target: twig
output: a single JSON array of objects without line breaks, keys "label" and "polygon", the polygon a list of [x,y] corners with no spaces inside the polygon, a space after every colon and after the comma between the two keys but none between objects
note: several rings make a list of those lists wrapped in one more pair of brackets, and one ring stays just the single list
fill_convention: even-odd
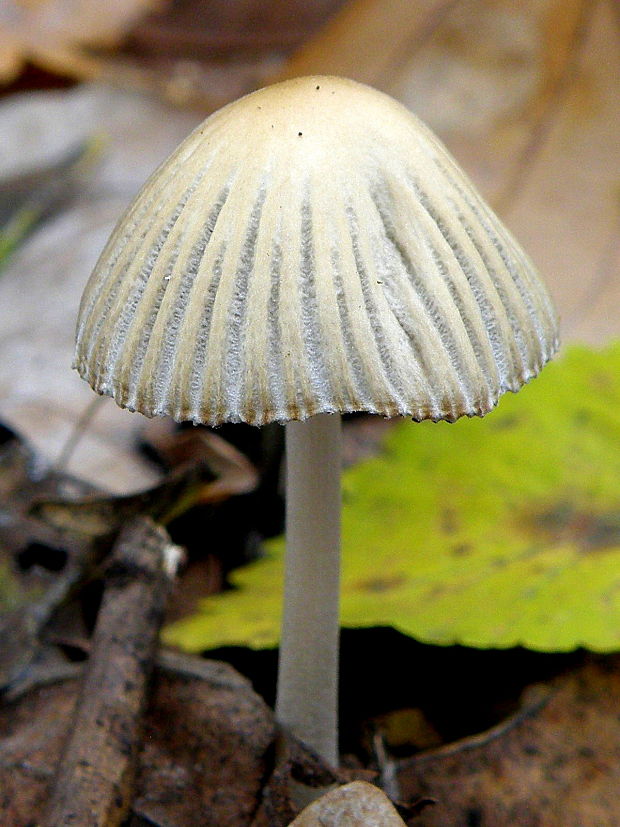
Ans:
[{"label": "twig", "polygon": [[88,404],[80,415],[77,421],[73,425],[70,433],[66,440],[54,465],[54,471],[58,473],[65,471],[76,448],[79,442],[84,435],[102,404],[107,398],[103,396],[95,396]]},{"label": "twig", "polygon": [[96,827],[114,827],[122,823],[130,808],[136,759],[140,744],[143,711],[166,599],[181,555],[180,549],[172,545],[165,531],[147,518],[141,517],[132,521],[122,532],[115,546],[103,600],[93,637],[91,654],[83,679],[69,736],[52,789],[49,806],[40,827],[59,827],[81,824]]}]

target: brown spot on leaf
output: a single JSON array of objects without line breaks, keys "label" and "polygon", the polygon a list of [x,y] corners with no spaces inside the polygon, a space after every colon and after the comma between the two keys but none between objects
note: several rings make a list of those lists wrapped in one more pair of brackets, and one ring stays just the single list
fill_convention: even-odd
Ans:
[{"label": "brown spot on leaf", "polygon": [[446,534],[452,534],[456,532],[458,528],[458,522],[457,513],[455,509],[449,506],[445,506],[441,512],[440,523],[442,532]]},{"label": "brown spot on leaf", "polygon": [[370,578],[359,582],[358,588],[364,591],[375,593],[388,591],[404,584],[407,580],[407,576],[403,573],[398,573],[391,576]]},{"label": "brown spot on leaf", "polygon": [[580,426],[584,426],[588,424],[592,418],[592,414],[590,410],[584,409],[578,409],[573,415],[573,421],[576,425]]},{"label": "brown spot on leaf", "polygon": [[496,430],[507,430],[515,427],[519,425],[521,421],[521,417],[515,414],[505,415],[502,417],[498,417],[489,420],[489,428]]},{"label": "brown spot on leaf", "polygon": [[615,377],[611,374],[605,371],[595,371],[590,375],[589,380],[591,387],[596,391],[600,393],[606,393],[612,388]]},{"label": "brown spot on leaf", "polygon": [[604,513],[594,513],[579,509],[569,502],[560,502],[531,518],[529,524],[534,533],[546,541],[559,545],[568,544],[576,546],[580,552],[586,553],[620,547],[620,511],[612,511]]}]

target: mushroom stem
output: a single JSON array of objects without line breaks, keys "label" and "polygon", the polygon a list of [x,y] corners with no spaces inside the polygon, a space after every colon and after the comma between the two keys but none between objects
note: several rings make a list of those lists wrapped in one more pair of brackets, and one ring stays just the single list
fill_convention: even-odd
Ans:
[{"label": "mushroom stem", "polygon": [[338,725],[337,721],[339,634],[341,422],[340,415],[321,414],[304,421],[292,421],[286,424],[286,448],[287,458],[285,587],[276,708],[276,718],[333,767],[338,764]]}]

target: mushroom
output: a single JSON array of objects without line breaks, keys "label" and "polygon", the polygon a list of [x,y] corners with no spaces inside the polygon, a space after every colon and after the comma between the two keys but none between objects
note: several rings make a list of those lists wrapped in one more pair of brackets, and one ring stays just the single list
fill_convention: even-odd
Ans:
[{"label": "mushroom", "polygon": [[436,137],[410,112],[388,96],[351,80],[320,76],[294,79],[262,89],[224,107],[201,124],[151,177],[115,229],[86,287],[79,312],[75,367],[97,392],[113,396],[120,406],[151,416],[160,415],[216,426],[225,422],[286,423],[287,477],[287,541],[285,598],[276,710],[278,719],[330,763],[337,763],[337,702],[340,474],[340,414],[357,411],[435,421],[487,414],[506,390],[515,391],[537,374],[558,347],[557,321],[550,299],[528,258],[485,203]]}]

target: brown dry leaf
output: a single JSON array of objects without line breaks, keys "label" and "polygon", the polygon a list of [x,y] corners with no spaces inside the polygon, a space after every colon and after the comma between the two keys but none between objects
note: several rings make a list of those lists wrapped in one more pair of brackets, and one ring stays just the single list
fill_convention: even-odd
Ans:
[{"label": "brown dry leaf", "polygon": [[[150,823],[179,827],[192,824],[216,824],[220,827],[249,827],[259,803],[263,780],[270,768],[269,748],[274,738],[273,714],[253,691],[248,682],[226,664],[165,652],[160,658],[145,726],[145,735],[133,812]],[[0,783],[3,793],[0,803],[0,820],[4,827],[17,827],[36,822],[46,802],[48,789],[58,761],[78,690],[78,680],[67,681],[40,687],[0,710],[0,736],[3,740],[0,762]]]},{"label": "brown dry leaf", "polygon": [[436,805],[423,811],[415,823],[421,827],[437,827],[449,824],[471,824],[500,827],[513,824],[522,827],[582,827],[588,825],[615,827],[620,821],[620,804],[617,793],[620,776],[619,748],[620,740],[620,657],[592,658],[581,668],[558,679],[547,702],[526,704],[530,709],[483,735],[461,741],[402,762],[398,771],[401,795],[405,800],[427,795],[436,800]]},{"label": "brown dry leaf", "polygon": [[[620,76],[619,19],[610,2],[603,1],[583,7],[590,13],[584,22],[581,41],[575,44],[572,65],[555,104],[541,124],[540,136],[524,158],[524,170],[511,203],[506,205],[506,219],[538,263],[554,294],[563,319],[565,336],[598,344],[620,334],[620,154],[617,149],[620,130],[620,98],[617,81]],[[548,24],[551,31],[559,26],[563,8],[558,7]]]},{"label": "brown dry leaf", "polygon": [[282,65],[285,55],[295,48],[320,26],[331,13],[343,4],[343,0],[249,0],[175,0],[163,12],[147,15],[133,27],[122,48],[113,55],[108,55],[105,76],[125,85],[155,92],[179,106],[190,106],[210,111],[266,83],[271,75]]},{"label": "brown dry leaf", "polygon": [[345,0],[270,0],[245,0],[233,3],[223,0],[119,0],[103,5],[94,0],[7,0],[7,10],[0,9],[0,83],[9,82],[18,75],[26,60],[56,74],[83,80],[102,80],[117,86],[155,93],[179,106],[191,106],[210,111],[259,86],[282,64],[285,55],[307,38]]},{"label": "brown dry leaf", "polygon": [[349,77],[379,88],[385,88],[395,72],[399,70],[407,56],[425,40],[457,0],[419,0],[415,4],[408,0],[349,0],[340,11],[332,16],[318,34],[300,47],[278,74],[278,80],[312,74],[324,74]]},{"label": "brown dry leaf", "polygon": [[311,73],[340,73],[373,84],[402,100],[437,132],[529,252],[550,285],[562,318],[564,340],[580,339],[597,345],[620,333],[620,196],[620,155],[617,150],[617,136],[620,131],[618,16],[612,0],[527,0],[517,4],[510,0],[429,0],[414,4],[398,0],[353,0],[298,52],[284,69],[283,76]]},{"label": "brown dry leaf", "polygon": [[27,60],[53,72],[75,74],[81,77],[92,77],[100,67],[100,60],[84,51],[83,46],[109,46],[117,42],[145,12],[162,5],[166,0],[108,0],[104,3],[93,0],[4,0],[0,12],[0,83],[8,83],[16,77]]},{"label": "brown dry leaf", "polygon": [[[176,473],[189,466],[201,465],[209,469],[215,479],[202,487],[196,500],[202,504],[219,502],[228,498],[252,492],[258,484],[259,476],[256,468],[245,455],[225,439],[213,432],[201,427],[179,431],[175,423],[169,418],[157,418],[150,421],[143,432],[143,437],[167,468]],[[175,518],[168,516],[167,521]]]},{"label": "brown dry leaf", "polygon": [[169,453],[189,451],[184,461],[176,463],[159,484],[139,492],[124,496],[109,496],[96,491],[88,496],[57,499],[38,497],[30,508],[30,515],[44,520],[47,525],[60,531],[71,532],[94,539],[109,537],[121,529],[129,520],[138,515],[148,515],[162,525],[167,525],[196,505],[215,507],[224,500],[252,492],[258,484],[258,473],[248,459],[231,445],[212,432],[199,431],[195,434],[189,433],[176,435],[176,439],[170,438],[168,445]]},{"label": "brown dry leaf", "polygon": [[176,0],[160,13],[148,15],[132,29],[129,47],[139,48],[143,55],[175,55],[201,59],[212,57],[228,58],[238,54],[254,55],[267,50],[282,52],[298,46],[323,23],[326,18],[343,4],[346,0],[289,0],[285,3],[274,0],[238,0],[234,4],[227,0]]}]

